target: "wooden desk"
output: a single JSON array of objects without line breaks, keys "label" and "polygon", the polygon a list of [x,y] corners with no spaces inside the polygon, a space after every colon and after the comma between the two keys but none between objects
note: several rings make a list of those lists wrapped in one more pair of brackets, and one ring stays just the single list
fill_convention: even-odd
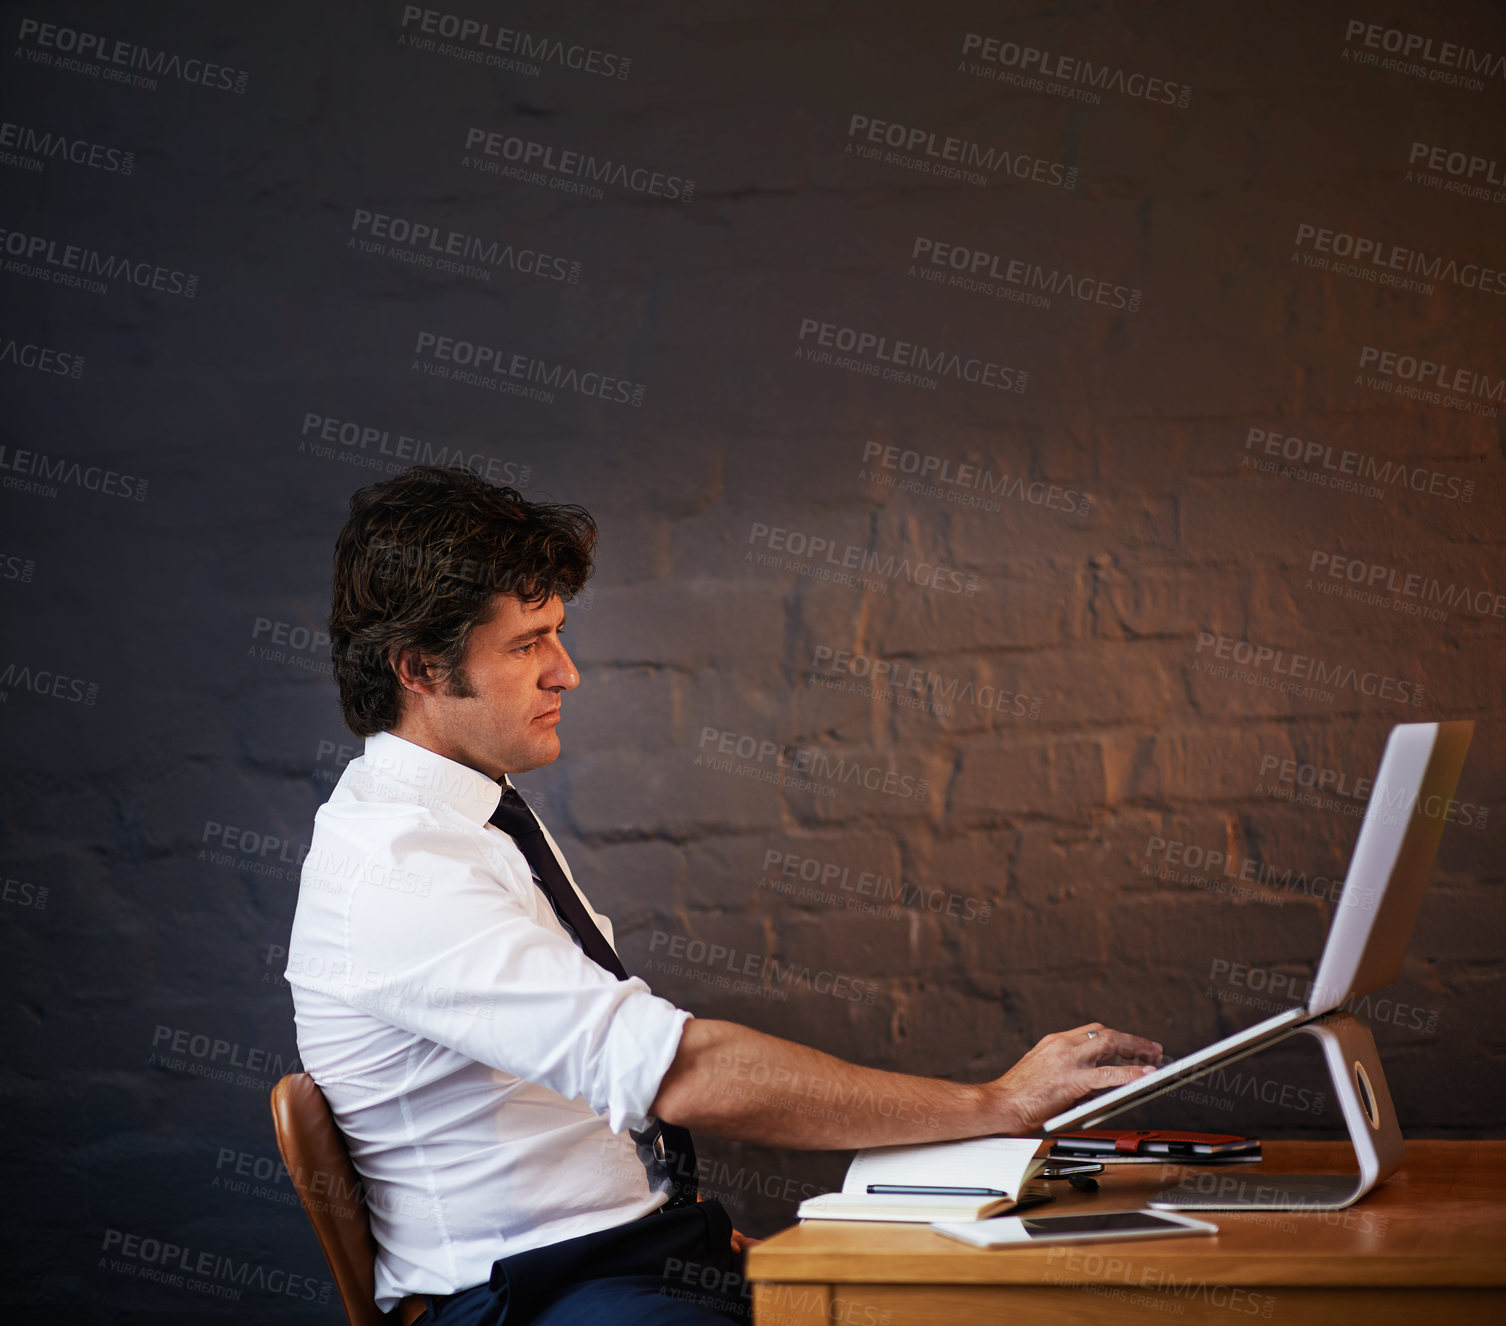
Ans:
[{"label": "wooden desk", "polygon": [[[1337,1212],[1187,1212],[1220,1226],[1216,1236],[993,1250],[975,1249],[915,1225],[808,1222],[779,1233],[750,1251],[747,1268],[754,1285],[755,1326],[882,1326],[1068,1323],[1081,1326],[1123,1321],[1196,1323],[1270,1320],[1282,1326],[1359,1323],[1365,1326],[1435,1326],[1439,1323],[1506,1323],[1506,1141],[1475,1142],[1408,1141],[1403,1170],[1351,1208]],[[1057,1199],[1038,1213],[1141,1207],[1153,1192],[1197,1173],[1255,1178],[1260,1172],[1352,1172],[1355,1167],[1348,1143],[1267,1142],[1262,1164],[1234,1167],[1109,1166],[1096,1194],[1079,1193],[1060,1180]]]}]

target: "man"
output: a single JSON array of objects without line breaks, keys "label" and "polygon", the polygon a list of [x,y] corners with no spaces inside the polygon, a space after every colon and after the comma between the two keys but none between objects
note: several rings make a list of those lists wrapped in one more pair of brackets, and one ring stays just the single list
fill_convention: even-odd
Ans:
[{"label": "man", "polygon": [[[624,973],[612,947],[613,927],[578,891],[555,844],[507,779],[557,759],[563,699],[580,681],[563,642],[564,606],[590,575],[596,525],[581,507],[529,502],[466,471],[417,467],[357,493],[336,547],[330,631],[344,718],[366,744],[319,811],[303,872],[286,973],[293,990],[300,1057],[327,1097],[366,1185],[376,1245],[377,1306],[438,1326],[478,1322],[720,1323],[741,1309],[735,1258],[744,1244],[717,1203],[695,1201],[694,1132],[794,1148],[841,1149],[1031,1131],[1081,1097],[1149,1072],[1161,1046],[1093,1024],[1045,1038],[996,1082],[963,1084],[867,1069],[730,1022],[693,1018]],[[674,1298],[666,1267],[705,1266],[726,1297]],[[847,1104],[841,1112],[803,1110],[814,1079]]]}]

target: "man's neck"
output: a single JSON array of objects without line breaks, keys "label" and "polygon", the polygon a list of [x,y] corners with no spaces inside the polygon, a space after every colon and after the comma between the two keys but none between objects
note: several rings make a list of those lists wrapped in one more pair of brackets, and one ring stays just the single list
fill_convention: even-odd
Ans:
[{"label": "man's neck", "polygon": [[434,732],[429,725],[407,718],[388,730],[393,735],[431,752],[481,773],[485,776],[506,786],[506,771],[484,768],[466,751],[445,740],[441,734]]}]

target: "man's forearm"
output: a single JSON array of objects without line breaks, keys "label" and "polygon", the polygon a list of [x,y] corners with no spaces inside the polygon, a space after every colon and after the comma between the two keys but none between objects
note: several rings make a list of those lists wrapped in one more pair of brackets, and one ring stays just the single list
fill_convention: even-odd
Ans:
[{"label": "man's forearm", "polygon": [[678,1053],[661,1083],[652,1111],[664,1121],[739,1140],[802,1149],[839,1149],[955,1139],[1003,1130],[1006,1125],[1000,1106],[985,1087],[860,1067],[820,1051],[728,1022],[693,1018],[685,1025]]}]

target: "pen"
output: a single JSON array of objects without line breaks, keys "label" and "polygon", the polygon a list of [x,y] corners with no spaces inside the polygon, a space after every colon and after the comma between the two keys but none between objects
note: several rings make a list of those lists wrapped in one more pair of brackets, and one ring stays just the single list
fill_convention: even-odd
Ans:
[{"label": "pen", "polygon": [[992,1188],[869,1184],[866,1191],[871,1195],[927,1195],[950,1196],[990,1196],[1005,1197],[1010,1195],[1005,1191]]}]

